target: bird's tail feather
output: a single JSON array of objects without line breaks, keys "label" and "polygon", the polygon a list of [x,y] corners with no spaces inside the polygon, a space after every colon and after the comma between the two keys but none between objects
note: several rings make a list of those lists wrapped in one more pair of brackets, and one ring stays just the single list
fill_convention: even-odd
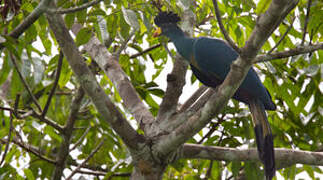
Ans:
[{"label": "bird's tail feather", "polygon": [[275,174],[275,160],[274,155],[273,138],[270,126],[267,117],[263,103],[259,100],[258,99],[254,99],[249,102],[249,106],[252,116],[254,127],[258,152],[259,157],[264,165],[266,180],[271,180],[272,178]]}]

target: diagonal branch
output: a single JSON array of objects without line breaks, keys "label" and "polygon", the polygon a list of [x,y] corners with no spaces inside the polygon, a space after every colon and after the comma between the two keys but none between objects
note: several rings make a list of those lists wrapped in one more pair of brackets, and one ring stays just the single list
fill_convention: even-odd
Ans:
[{"label": "diagonal branch", "polygon": [[[258,156],[257,149],[253,148],[251,149],[242,149],[232,148],[213,146],[208,146],[193,144],[184,144],[183,150],[183,154],[182,158],[193,159],[204,159],[226,161],[260,161]],[[278,163],[296,164],[297,163],[312,165],[323,166],[323,152],[316,152],[297,150],[279,148],[275,148],[275,158]]]},{"label": "diagonal branch", "polygon": [[32,110],[28,111],[21,110],[17,109],[17,110],[11,108],[5,107],[0,107],[1,110],[4,110],[12,112],[17,114],[13,114],[19,119],[23,119],[29,116],[35,117],[36,118],[50,126],[51,126],[60,132],[64,131],[63,130],[63,127],[52,120],[47,118],[48,117],[41,117],[41,114],[38,113]]},{"label": "diagonal branch", "polygon": [[57,67],[56,74],[53,86],[51,90],[46,103],[42,113],[41,116],[41,117],[45,117],[46,114],[48,110],[49,106],[51,102],[51,100],[56,90],[61,72],[62,64],[64,56],[62,51],[60,51]]},{"label": "diagonal branch", "polygon": [[104,142],[104,140],[102,140],[99,144],[89,155],[81,164],[78,165],[80,166],[76,166],[78,167],[74,170],[72,172],[66,179],[67,180],[71,180],[73,176],[82,166],[86,164],[86,162],[88,162],[99,149],[103,146]]},{"label": "diagonal branch", "polygon": [[[107,77],[111,80],[118,91],[120,95],[123,100],[126,110],[127,109],[132,113],[140,127],[146,132],[148,128],[145,130],[146,126],[147,128],[153,122],[154,118],[150,111],[148,109],[143,103],[138,94],[125,73],[121,68],[116,56],[111,55],[105,47],[97,38],[93,36],[88,43],[84,45],[84,48],[87,52],[95,61],[99,66],[105,73]],[[76,24],[72,28],[73,33],[77,34],[80,29],[82,25]]]},{"label": "diagonal branch", "polygon": [[8,139],[6,143],[5,149],[1,160],[0,163],[0,168],[1,166],[5,160],[5,158],[9,149],[9,147],[11,139],[12,132],[13,126],[13,114],[14,113],[10,112],[10,121],[9,128]]},{"label": "diagonal branch", "polygon": [[167,75],[167,89],[160,106],[157,118],[157,121],[165,120],[166,119],[174,113],[176,112],[179,98],[182,93],[182,89],[185,84],[185,77],[187,69],[187,65],[183,59],[182,61],[182,57],[177,56],[176,55],[173,69],[171,73]]},{"label": "diagonal branch", "polygon": [[60,180],[63,174],[63,170],[64,170],[66,164],[66,160],[69,153],[69,151],[70,141],[72,136],[74,124],[76,120],[81,104],[81,102],[84,96],[84,92],[82,88],[79,88],[71,104],[69,117],[64,127],[64,130],[62,136],[63,136],[63,140],[59,148],[59,151],[56,157],[56,162],[55,169],[52,175],[52,180]]},{"label": "diagonal branch", "polygon": [[124,48],[126,48],[128,43],[133,36],[135,35],[136,31],[136,29],[132,29],[130,33],[129,34],[128,38],[126,39],[122,42],[121,41],[121,45],[117,51],[114,55],[118,57],[119,57],[122,51],[126,49]]},{"label": "diagonal branch", "polygon": [[308,0],[307,9],[305,20],[304,22],[303,33],[301,44],[301,46],[303,46],[305,42],[305,38],[307,33],[307,28],[309,20],[310,11],[312,2],[312,0]]},{"label": "diagonal branch", "polygon": [[[43,160],[49,163],[53,164],[57,163],[55,161],[47,157],[41,153],[39,148],[25,143],[20,141],[15,137],[13,137],[12,142],[20,147],[26,151],[33,154],[34,155]],[[2,139],[0,139],[0,143],[7,143],[8,140]]]},{"label": "diagonal branch", "polygon": [[[23,21],[8,34],[11,37],[16,39],[32,24],[41,16],[46,9],[48,5],[51,1],[52,0],[42,0],[38,5]],[[4,47],[0,42],[0,50]]]},{"label": "diagonal branch", "polygon": [[[101,115],[104,120],[107,121],[121,138],[126,145],[132,150],[138,149],[141,143],[145,141],[143,136],[138,134],[135,129],[131,126],[119,111],[111,101],[100,85],[98,83],[95,77],[84,61],[82,56],[72,38],[67,28],[61,15],[47,13],[46,15],[50,28],[53,32],[57,41],[61,48],[78,81],[86,93],[91,99],[96,108]],[[98,46],[92,46],[94,52],[97,52],[99,46],[102,46],[101,49],[104,49],[104,45],[99,44]],[[106,61],[108,59],[102,59],[102,60]]]},{"label": "diagonal branch", "polygon": [[291,24],[289,25],[286,31],[281,37],[280,39],[271,50],[268,51],[267,54],[271,54],[280,44],[292,28],[293,26],[293,24],[296,18],[294,17],[292,20]]},{"label": "diagonal branch", "polygon": [[253,61],[253,63],[256,63],[268,61],[276,59],[288,58],[289,57],[298,55],[303,54],[310,53],[319,50],[323,50],[323,43],[320,43],[311,45],[304,46],[300,46],[293,49],[288,50],[284,51],[277,52],[269,54],[262,54],[257,56]]},{"label": "diagonal branch", "polygon": [[142,51],[137,53],[130,56],[130,59],[136,58],[140,56],[153,50],[161,46],[163,44],[160,43],[155,45],[154,45]]},{"label": "diagonal branch", "polygon": [[85,137],[88,133],[91,128],[91,126],[89,126],[82,135],[73,146],[73,147],[69,149],[70,152],[77,148],[82,142]]},{"label": "diagonal branch", "polygon": [[204,85],[203,84],[200,88],[199,86],[199,90],[198,88],[195,93],[185,102],[184,103],[181,107],[179,111],[179,112],[183,112],[187,110],[208,90],[208,87]]},{"label": "diagonal branch", "polygon": [[86,9],[89,7],[93,6],[99,3],[104,0],[93,0],[95,1],[91,1],[83,4],[77,7],[70,8],[66,9],[47,9],[46,11],[50,13],[62,14],[73,13]]},{"label": "diagonal branch", "polygon": [[21,73],[17,64],[16,57],[12,54],[10,53],[11,60],[18,74],[20,79],[24,86],[30,96],[31,96],[32,100],[40,112],[42,112],[42,109],[37,100],[35,96],[33,95],[31,90],[29,86]]},{"label": "diagonal branch", "polygon": [[233,49],[240,54],[241,52],[241,50],[240,49],[230,37],[228,33],[225,29],[223,24],[222,21],[219,8],[218,7],[217,0],[212,0],[214,7],[215,14],[218,22],[218,24],[222,33],[224,36],[226,40]]}]

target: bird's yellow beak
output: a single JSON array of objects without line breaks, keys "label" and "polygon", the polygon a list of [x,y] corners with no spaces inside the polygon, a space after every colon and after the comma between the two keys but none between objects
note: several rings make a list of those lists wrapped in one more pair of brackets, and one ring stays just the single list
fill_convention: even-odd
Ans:
[{"label": "bird's yellow beak", "polygon": [[153,37],[157,37],[161,35],[162,31],[161,28],[157,28],[154,33],[153,36]]}]

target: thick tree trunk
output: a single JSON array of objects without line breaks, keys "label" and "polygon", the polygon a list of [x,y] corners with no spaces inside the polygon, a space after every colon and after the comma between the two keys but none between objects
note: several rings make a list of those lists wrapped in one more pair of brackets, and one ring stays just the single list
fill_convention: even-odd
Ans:
[{"label": "thick tree trunk", "polygon": [[131,178],[131,180],[162,180],[163,174],[166,168],[166,166],[154,165],[147,161],[139,161],[135,166],[132,173]]}]

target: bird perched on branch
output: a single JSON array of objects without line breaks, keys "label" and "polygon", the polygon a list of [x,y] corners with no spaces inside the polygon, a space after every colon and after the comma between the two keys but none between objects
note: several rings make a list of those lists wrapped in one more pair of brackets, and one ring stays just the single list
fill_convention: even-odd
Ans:
[{"label": "bird perched on branch", "polygon": [[[195,38],[187,37],[177,24],[180,20],[180,18],[177,14],[170,12],[161,12],[155,17],[154,22],[159,28],[155,31],[154,36],[165,35],[173,42],[177,50],[189,64],[194,74],[204,85],[215,88],[223,82],[230,69],[232,62],[238,58],[238,53],[222,40],[204,37]],[[251,111],[254,127],[259,158],[260,158],[264,165],[266,180],[271,179],[275,174],[275,164],[273,142],[272,134],[265,110],[275,110],[276,108],[267,89],[263,85],[253,68],[251,68],[240,86],[233,96],[233,99],[246,103]]]}]

